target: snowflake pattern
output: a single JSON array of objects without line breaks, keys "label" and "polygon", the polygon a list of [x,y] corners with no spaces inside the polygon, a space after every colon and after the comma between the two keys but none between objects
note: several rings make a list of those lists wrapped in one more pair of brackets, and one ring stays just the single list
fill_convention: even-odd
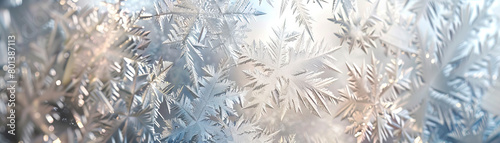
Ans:
[{"label": "snowflake pattern", "polygon": [[[500,69],[499,16],[495,11],[500,3],[493,0],[466,1],[460,0],[277,0],[157,0],[150,1],[130,0],[92,0],[86,1],[48,0],[0,1],[0,33],[11,33],[0,37],[0,92],[0,142],[361,142],[499,142],[500,127],[497,82]],[[9,123],[16,121],[15,136]]]}]

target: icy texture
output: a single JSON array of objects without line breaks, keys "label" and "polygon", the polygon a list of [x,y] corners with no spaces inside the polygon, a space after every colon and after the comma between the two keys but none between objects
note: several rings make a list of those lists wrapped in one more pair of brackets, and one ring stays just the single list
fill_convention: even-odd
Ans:
[{"label": "icy texture", "polygon": [[[498,77],[500,64],[499,24],[498,2],[491,0],[476,1],[458,0],[265,0],[181,0],[123,1],[25,0],[0,2],[0,57],[5,58],[7,49],[6,32],[16,36],[16,58],[15,65],[16,107],[10,107],[7,87],[11,86],[6,60],[1,58],[0,101],[0,142],[278,142],[499,142],[500,124]],[[11,108],[16,110],[16,135],[9,135],[8,118]],[[257,25],[266,22],[270,25]],[[261,32],[256,35],[252,30]]]}]

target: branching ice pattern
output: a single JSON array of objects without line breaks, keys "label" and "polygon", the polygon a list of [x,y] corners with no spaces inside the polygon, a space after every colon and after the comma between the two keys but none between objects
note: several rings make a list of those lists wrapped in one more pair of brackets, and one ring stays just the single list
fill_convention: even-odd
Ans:
[{"label": "branching ice pattern", "polygon": [[[5,125],[10,109],[16,109],[16,136],[9,137],[4,126],[0,127],[0,142],[281,142],[285,143],[300,142],[500,142],[500,133],[498,76],[500,71],[499,16],[495,11],[500,2],[489,0],[468,1],[464,0],[276,0],[265,0],[272,9],[258,10],[264,0],[169,0],[139,1],[145,5],[141,10],[133,6],[138,1],[78,1],[26,0],[22,5],[14,5],[12,1],[0,3],[0,33],[11,33],[16,36],[16,107],[7,106],[7,65],[0,60],[4,70],[0,71],[0,124]],[[274,28],[249,26],[267,12],[275,11],[277,24]],[[268,38],[247,37],[247,32],[259,27],[272,33]],[[169,54],[154,52],[173,47]],[[0,50],[7,44],[0,38]],[[332,27],[317,27],[326,24]]]},{"label": "branching ice pattern", "polygon": [[233,52],[238,49],[245,35],[237,34],[245,31],[244,23],[247,23],[255,17],[264,13],[257,11],[251,7],[251,3],[247,0],[239,0],[235,1],[229,0],[218,1],[212,0],[207,1],[193,0],[187,1],[160,1],[154,5],[155,10],[155,14],[143,13],[140,17],[147,20],[153,18],[159,25],[161,30],[166,32],[167,37],[163,44],[167,44],[170,47],[180,47],[182,52],[180,58],[184,59],[185,63],[184,67],[189,73],[192,85],[197,88],[199,69],[195,67],[200,67],[196,61],[199,60],[204,61],[203,53],[199,50],[206,48],[215,48],[220,49],[229,57],[236,59],[236,54]]},{"label": "branching ice pattern", "polygon": [[216,70],[213,66],[207,66],[202,69],[207,75],[203,77],[200,83],[200,87],[197,91],[189,86],[188,90],[191,96],[181,95],[179,101],[175,101],[174,103],[178,118],[172,120],[172,130],[165,140],[170,142],[183,141],[210,142],[233,142],[241,140],[246,142],[257,141],[268,141],[271,139],[267,135],[260,132],[261,131],[256,125],[241,119],[234,121],[229,118],[238,116],[233,106],[240,106],[246,94],[238,89],[234,89],[234,82],[227,80],[228,68],[228,64],[223,62]]},{"label": "branching ice pattern", "polygon": [[[250,81],[244,86],[249,87],[253,98],[248,103],[246,108],[253,108],[255,111],[253,116],[260,118],[266,111],[268,107],[272,108],[276,105],[283,110],[284,115],[288,109],[297,112],[301,112],[304,105],[317,115],[320,115],[320,108],[326,109],[324,111],[330,112],[326,105],[331,100],[335,101],[339,98],[328,90],[327,86],[336,80],[334,77],[322,78],[319,76],[328,69],[339,71],[331,62],[336,59],[331,55],[339,48],[327,48],[321,43],[313,45],[311,41],[303,38],[303,34],[285,31],[285,25],[278,29],[274,29],[275,35],[267,45],[260,42],[247,47],[242,48],[239,65],[251,64],[254,68],[243,71]],[[319,71],[308,70],[316,68],[324,69]]]},{"label": "branching ice pattern", "polygon": [[[401,60],[394,59],[385,66],[385,72],[379,69],[379,62],[372,53],[371,63],[367,65],[362,65],[361,68],[355,65],[347,64],[349,79],[347,87],[340,92],[343,97],[347,99],[336,115],[344,119],[348,119],[351,125],[346,127],[346,132],[353,134],[358,138],[358,143],[366,140],[372,142],[384,142],[391,138],[395,132],[397,127],[403,127],[412,118],[407,115],[407,111],[401,108],[400,105],[392,104],[398,96],[410,90],[408,77],[411,69],[405,70],[401,69],[403,64]],[[411,138],[405,141],[412,141],[411,136],[405,136]]]}]

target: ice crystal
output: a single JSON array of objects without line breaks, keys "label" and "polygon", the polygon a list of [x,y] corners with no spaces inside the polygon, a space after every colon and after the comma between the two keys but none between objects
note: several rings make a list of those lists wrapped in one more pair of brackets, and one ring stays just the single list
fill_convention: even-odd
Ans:
[{"label": "ice crystal", "polygon": [[[500,71],[499,17],[495,11],[499,3],[492,0],[465,1],[451,0],[266,0],[267,5],[261,4],[263,0],[157,0],[153,1],[125,0],[109,1],[26,0],[0,2],[0,64],[3,69],[0,73],[0,142],[291,142],[500,142],[500,133],[498,75]],[[12,54],[5,52],[12,49],[5,37],[9,33],[16,37],[14,64],[4,58]],[[11,136],[5,123],[13,122],[8,117],[12,109],[16,110],[16,135]],[[259,25],[268,20],[274,27],[284,21],[283,26],[273,29],[266,25],[251,26],[256,17]],[[15,86],[15,107],[11,106],[9,91],[11,86]],[[257,28],[257,34],[248,37],[246,33]],[[255,17],[265,14],[259,8],[270,14],[265,16]],[[213,62],[222,61],[215,68]],[[286,27],[298,27],[293,31]],[[13,83],[9,79],[18,81]]]},{"label": "ice crystal", "polygon": [[[420,36],[418,46],[422,46],[416,56],[417,71],[413,94],[409,99],[415,101],[422,101],[423,105],[413,114],[416,118],[418,124],[424,124],[423,139],[431,141],[441,141],[445,140],[460,141],[471,141],[480,142],[484,141],[482,135],[476,134],[484,131],[486,122],[488,115],[478,109],[479,100],[485,93],[487,87],[494,83],[493,78],[496,74],[498,69],[492,70],[487,70],[488,68],[479,69],[478,67],[483,67],[496,68],[496,63],[487,62],[493,60],[488,54],[496,54],[497,45],[495,41],[497,32],[485,31],[491,22],[488,10],[491,1],[486,1],[476,7],[469,3],[452,4],[450,10],[439,10],[436,8],[431,9],[433,15],[427,19],[442,17],[448,17],[450,12],[454,14],[446,21],[442,21],[437,24],[431,23],[430,27],[434,28],[438,33],[434,39],[424,35]],[[433,7],[448,7],[443,5],[433,5]],[[467,37],[478,37],[476,38],[465,38]],[[480,11],[478,7],[482,7]]]},{"label": "ice crystal", "polygon": [[[278,29],[274,29],[275,35],[266,46],[260,41],[258,45],[255,43],[250,47],[243,47],[240,58],[240,65],[250,64],[256,67],[251,70],[245,70],[244,73],[250,81],[245,86],[250,88],[251,93],[254,98],[249,101],[247,108],[255,108],[255,116],[259,117],[265,113],[267,108],[276,105],[285,112],[288,110],[293,110],[297,112],[302,112],[302,106],[310,107],[310,110],[320,116],[319,108],[324,108],[326,112],[330,112],[326,106],[329,100],[337,101],[338,97],[328,90],[327,86],[337,79],[333,78],[321,78],[320,75],[327,69],[339,70],[330,61],[335,60],[331,54],[339,48],[327,48],[321,43],[313,45],[310,40],[304,40],[301,34],[294,32],[286,32],[284,26]],[[318,68],[321,70],[313,70]]]},{"label": "ice crystal", "polygon": [[349,46],[349,52],[351,52],[354,47],[359,48],[366,53],[367,48],[373,48],[377,46],[376,41],[378,37],[375,32],[376,32],[373,26],[377,23],[377,18],[373,16],[367,19],[364,19],[351,15],[340,14],[334,18],[328,19],[335,23],[340,24],[342,29],[340,33],[335,33],[335,35],[343,41],[346,41]]},{"label": "ice crystal", "polygon": [[[168,91],[170,90],[169,83],[163,82],[166,73],[171,66],[171,62],[161,61],[157,61],[153,64],[149,65],[142,63],[137,63],[129,59],[124,59],[124,69],[120,70],[124,76],[122,82],[117,85],[119,90],[114,92],[112,89],[113,96],[110,96],[111,100],[116,100],[112,108],[112,113],[117,114],[113,116],[117,120],[113,122],[115,127],[119,127],[113,135],[115,138],[118,134],[119,139],[133,140],[134,141],[142,142],[159,141],[159,133],[156,132],[155,128],[159,128],[159,121],[163,121],[164,119],[159,111],[161,104],[164,103],[169,104],[169,98],[167,96]],[[121,133],[126,137],[119,137]],[[136,133],[141,130],[140,134]]]},{"label": "ice crystal", "polygon": [[[303,26],[305,30],[309,35],[312,40],[313,40],[312,25],[313,19],[312,19],[308,9],[307,9],[305,4],[301,1],[303,0],[290,0],[292,1],[286,0],[282,0],[281,3],[280,12],[280,16],[283,15],[284,12],[287,8],[290,2],[290,8],[295,15],[296,22],[301,26]],[[321,7],[322,7],[321,3],[326,1],[322,0],[317,0],[313,2],[316,2]],[[309,0],[307,1],[309,4]]]},{"label": "ice crystal", "polygon": [[372,142],[384,142],[392,138],[395,126],[400,128],[404,126],[405,122],[409,122],[410,118],[406,114],[404,110],[398,105],[393,104],[393,102],[397,97],[399,95],[410,90],[408,77],[411,69],[405,70],[401,69],[403,64],[401,60],[392,60],[385,68],[385,72],[379,69],[379,62],[372,53],[371,65],[362,65],[361,68],[355,65],[347,64],[349,79],[348,87],[340,92],[343,97],[347,99],[336,115],[344,119],[348,119],[351,125],[346,127],[346,132],[353,134],[358,138],[358,142],[361,142],[365,140]]},{"label": "ice crystal", "polygon": [[[68,25],[68,35],[73,35],[68,38],[68,41],[65,46],[72,49],[66,49],[69,53],[69,60],[81,64],[75,65],[69,65],[66,68],[67,74],[63,82],[66,83],[70,77],[67,77],[74,71],[78,73],[79,72],[90,69],[100,78],[105,78],[109,77],[108,72],[110,70],[108,67],[115,62],[119,62],[124,57],[128,57],[137,60],[146,60],[139,54],[149,45],[150,41],[146,37],[149,33],[148,31],[144,31],[142,27],[135,25],[138,19],[137,15],[133,15],[124,10],[120,10],[119,3],[108,3],[104,6],[108,7],[106,13],[100,12],[96,9],[90,8],[85,8],[68,17],[63,17],[66,15],[62,15],[60,21],[72,21],[61,25]],[[67,13],[69,14],[75,10],[69,9]],[[85,57],[96,57],[89,59]]]},{"label": "ice crystal", "polygon": [[226,140],[229,142],[272,142],[273,140],[274,133],[271,133],[261,128],[254,122],[248,120],[243,116],[241,116],[237,121],[231,122],[229,123],[228,127],[229,131],[231,134],[229,139]]},{"label": "ice crystal", "polygon": [[[145,37],[148,32],[134,26],[134,21],[138,18],[119,10],[120,3],[108,4],[108,13],[99,12],[95,9],[85,9],[77,10],[73,9],[71,4],[58,6],[52,4],[58,11],[54,11],[48,17],[49,21],[46,28],[50,33],[36,37],[39,43],[30,43],[31,47],[35,51],[22,53],[23,59],[19,65],[21,72],[18,76],[20,88],[19,97],[21,101],[19,107],[25,114],[23,118],[31,120],[24,120],[20,123],[22,130],[20,136],[22,141],[32,142],[32,136],[39,135],[44,136],[43,141],[109,141],[152,141],[157,139],[154,127],[158,127],[156,119],[162,118],[158,111],[160,104],[164,103],[165,94],[168,90],[168,83],[163,81],[171,63],[160,60],[153,65],[148,65],[138,51],[146,48],[149,43]],[[56,128],[65,132],[54,132]],[[63,44],[61,40],[68,40]],[[138,76],[142,77],[139,82]],[[92,57],[90,60],[85,57]],[[39,130],[43,132],[34,132]]]},{"label": "ice crystal", "polygon": [[213,0],[207,1],[190,0],[186,1],[160,1],[154,5],[155,10],[155,14],[143,13],[140,18],[146,19],[153,18],[159,25],[161,30],[165,31],[167,35],[166,40],[162,43],[175,47],[180,47],[182,51],[181,57],[185,62],[184,68],[189,72],[192,85],[197,89],[198,77],[197,67],[201,67],[195,61],[199,60],[204,61],[203,53],[200,50],[204,48],[214,48],[221,49],[229,57],[236,59],[236,55],[234,52],[242,43],[243,34],[240,34],[245,32],[244,24],[252,20],[254,16],[262,15],[263,13],[252,8],[251,3],[247,0],[241,0],[233,1],[229,0],[217,1]]},{"label": "ice crystal", "polygon": [[[353,11],[357,11],[357,1],[355,0],[334,0],[332,3],[332,9],[333,13],[342,13],[342,12],[348,15]],[[342,8],[340,8],[340,5],[342,5]]]},{"label": "ice crystal", "polygon": [[206,142],[211,141],[222,142],[243,140],[250,141],[257,139],[264,138],[260,141],[265,141],[269,140],[269,137],[261,136],[259,129],[252,124],[242,120],[233,121],[228,117],[237,117],[237,114],[233,106],[239,106],[244,98],[245,93],[239,90],[234,88],[234,82],[227,80],[228,68],[227,63],[221,63],[219,67],[216,69],[212,66],[207,66],[203,68],[206,74],[200,82],[200,88],[196,90],[191,87],[187,87],[191,96],[181,95],[180,101],[175,101],[174,103],[178,118],[173,119],[172,130],[165,140],[170,141],[187,141]]}]

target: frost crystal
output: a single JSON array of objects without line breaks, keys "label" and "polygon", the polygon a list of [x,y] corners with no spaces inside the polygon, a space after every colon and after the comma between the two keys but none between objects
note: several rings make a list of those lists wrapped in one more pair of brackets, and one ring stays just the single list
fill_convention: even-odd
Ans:
[{"label": "frost crystal", "polygon": [[[489,0],[281,0],[252,1],[248,0],[156,0],[152,1],[124,0],[13,0],[0,2],[0,68],[0,134],[0,142],[229,142],[280,142],[284,143],[303,142],[416,142],[500,142],[499,96],[500,48],[498,1]],[[15,136],[12,129],[15,124]]]},{"label": "frost crystal", "polygon": [[215,48],[220,49],[229,57],[236,59],[236,55],[234,52],[242,43],[243,34],[246,28],[242,24],[249,22],[255,16],[265,14],[255,10],[251,7],[251,3],[247,0],[239,0],[235,1],[229,0],[218,1],[212,0],[207,1],[191,0],[185,1],[162,1],[154,4],[155,14],[144,13],[140,17],[144,19],[148,19],[153,18],[159,25],[161,30],[165,31],[166,39],[162,43],[172,47],[180,47],[182,51],[181,57],[185,62],[184,68],[189,72],[192,85],[197,89],[198,77],[198,69],[195,67],[200,67],[196,61],[199,60],[204,61],[205,57],[201,50],[205,48]]},{"label": "frost crystal", "polygon": [[[228,70],[227,63],[221,63],[217,69],[211,66],[207,66],[203,68],[206,74],[200,82],[200,87],[197,91],[191,87],[187,87],[191,96],[181,95],[180,101],[175,101],[174,103],[178,118],[173,120],[172,130],[165,140],[170,141],[185,141],[208,142],[212,141],[219,142],[226,142],[230,140],[234,141],[241,140],[250,139],[252,140],[258,138],[258,128],[251,124],[242,120],[237,121],[233,121],[229,118],[238,116],[233,106],[238,106],[243,100],[245,93],[233,88],[234,83],[226,79]],[[244,134],[242,135],[240,130],[246,130],[249,128],[248,134]],[[229,127],[229,131],[224,129]]]},{"label": "frost crystal", "polygon": [[320,108],[324,109],[328,112],[330,112],[326,106],[329,100],[338,100],[337,96],[327,89],[327,86],[335,81],[335,78],[321,78],[320,76],[327,68],[339,71],[332,63],[335,58],[331,54],[339,48],[327,48],[322,43],[312,44],[310,40],[304,40],[301,34],[293,32],[286,32],[284,27],[274,30],[276,36],[266,45],[261,42],[257,45],[255,42],[251,47],[243,47],[240,58],[240,65],[250,64],[254,66],[253,70],[245,70],[244,73],[250,81],[245,86],[250,88],[253,99],[250,100],[246,108],[255,108],[254,116],[260,117],[266,112],[266,108],[270,107],[272,108],[276,105],[283,110],[283,114],[288,110],[293,110],[297,112],[302,112],[302,106],[309,107],[315,114],[320,115]]},{"label": "frost crystal", "polygon": [[351,52],[354,47],[358,47],[366,53],[368,48],[375,47],[377,46],[375,42],[378,38],[375,34],[375,30],[373,27],[376,23],[376,18],[371,17],[367,19],[362,19],[358,17],[341,15],[329,20],[336,23],[341,25],[342,28],[340,33],[334,34],[343,41],[347,41],[347,44],[349,44],[349,52]]},{"label": "frost crystal", "polygon": [[372,54],[371,64],[367,65],[362,65],[361,69],[359,66],[347,64],[349,79],[348,87],[340,92],[343,97],[347,99],[342,107],[341,107],[336,116],[340,116],[344,119],[348,119],[351,125],[346,127],[346,132],[353,134],[358,138],[358,142],[366,140],[372,142],[384,142],[391,138],[398,127],[404,129],[404,124],[411,118],[407,116],[407,112],[398,105],[393,104],[397,96],[409,90],[409,84],[408,75],[412,70],[402,70],[401,67],[403,63],[399,60],[392,60],[385,68],[385,73],[381,70],[377,69],[380,67],[379,61],[375,59],[374,55]]}]

